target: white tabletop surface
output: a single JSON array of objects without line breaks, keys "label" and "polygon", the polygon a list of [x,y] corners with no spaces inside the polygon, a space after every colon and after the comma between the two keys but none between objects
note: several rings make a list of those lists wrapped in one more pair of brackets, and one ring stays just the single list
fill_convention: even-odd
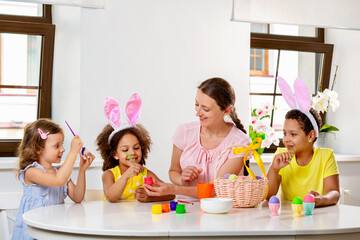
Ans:
[{"label": "white tabletop surface", "polygon": [[[228,236],[288,236],[334,234],[352,234],[352,236],[360,236],[360,207],[340,205],[314,209],[314,216],[292,217],[291,202],[283,201],[280,212],[280,216],[270,216],[270,211],[265,201],[261,206],[254,208],[234,208],[226,214],[208,214],[200,210],[197,202],[192,205],[186,205],[187,214],[177,214],[173,211],[169,213],[157,214],[151,214],[151,208],[154,203],[140,203],[136,201],[113,203],[98,201],[84,202],[80,204],[69,204],[55,205],[36,209],[26,212],[23,216],[24,221],[32,229],[38,231],[56,232],[57,234],[66,233],[91,236],[116,236],[139,237],[143,236],[154,237],[205,237]],[[34,230],[29,233],[34,234]],[[39,237],[43,235],[35,235]]]}]

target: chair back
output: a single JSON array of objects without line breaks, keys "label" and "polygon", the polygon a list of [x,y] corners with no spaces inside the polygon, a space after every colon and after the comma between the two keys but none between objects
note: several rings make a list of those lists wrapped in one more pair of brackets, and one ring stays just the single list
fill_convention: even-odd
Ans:
[{"label": "chair back", "polygon": [[17,209],[19,208],[20,203],[23,193],[21,192],[0,192],[0,210],[2,221],[2,233],[0,233],[0,238],[6,240],[10,240],[11,236],[11,232],[10,227],[11,229],[14,221],[15,221]]},{"label": "chair back", "polygon": [[103,200],[103,190],[101,189],[86,189],[85,195],[84,197],[84,201],[99,201]]}]

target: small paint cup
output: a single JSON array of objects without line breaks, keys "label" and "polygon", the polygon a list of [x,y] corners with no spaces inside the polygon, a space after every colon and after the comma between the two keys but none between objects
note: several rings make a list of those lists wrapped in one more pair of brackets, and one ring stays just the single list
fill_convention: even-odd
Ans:
[{"label": "small paint cup", "polygon": [[176,213],[178,214],[182,214],[186,213],[186,211],[185,204],[177,204],[176,209]]},{"label": "small paint cup", "polygon": [[162,211],[163,213],[168,212],[170,212],[170,204],[168,203],[161,203]]},{"label": "small paint cup", "polygon": [[176,209],[176,205],[177,207],[178,202],[173,201],[171,202],[170,203],[170,207],[171,211],[175,211]]},{"label": "small paint cup", "polygon": [[152,212],[151,210],[152,214],[161,214],[162,212],[162,208],[161,204],[156,204],[152,205]]},{"label": "small paint cup", "polygon": [[148,185],[150,185],[154,184],[152,177],[147,177],[145,178],[144,179],[144,183]]},{"label": "small paint cup", "polygon": [[199,200],[199,203],[202,198],[211,198],[212,196],[214,185],[215,184],[209,183],[197,183],[197,188]]}]

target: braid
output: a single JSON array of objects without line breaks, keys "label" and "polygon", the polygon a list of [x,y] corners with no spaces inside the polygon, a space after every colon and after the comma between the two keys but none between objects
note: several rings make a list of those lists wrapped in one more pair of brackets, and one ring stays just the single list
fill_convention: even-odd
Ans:
[{"label": "braid", "polygon": [[[244,132],[246,135],[246,131],[242,123],[241,124],[241,120],[238,117],[234,107],[231,111],[230,114],[230,116],[232,120],[235,124],[237,128]],[[244,167],[244,176],[248,176],[249,174],[245,166]],[[246,160],[245,162],[246,166],[250,168],[249,161],[250,160]]]},{"label": "braid", "polygon": [[230,115],[230,116],[233,122],[235,123],[236,127],[246,134],[246,131],[242,123],[241,124],[241,120],[239,119],[235,110],[235,107],[231,110]]}]

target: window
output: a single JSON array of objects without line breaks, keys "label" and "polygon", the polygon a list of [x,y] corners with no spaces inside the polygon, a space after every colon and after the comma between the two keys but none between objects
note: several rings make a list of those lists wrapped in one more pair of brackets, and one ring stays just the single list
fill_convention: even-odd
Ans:
[{"label": "window", "polygon": [[[276,77],[281,76],[292,86],[296,77],[300,77],[306,82],[310,92],[315,95],[319,87],[319,82],[323,89],[328,87],[329,83],[333,49],[333,45],[329,44],[324,44],[324,29],[306,28],[295,26],[288,26],[280,25],[276,26],[261,24],[267,26],[251,28],[257,33],[251,33],[251,43],[250,62],[257,66],[256,59],[262,57],[261,65],[265,71],[261,71],[257,69],[253,69],[250,63],[250,100],[251,108],[257,108],[263,103],[268,103],[273,104],[276,108],[272,111],[270,123],[275,130],[278,137],[282,138],[282,131],[285,115],[289,108],[283,99],[277,85]],[[264,151],[273,152],[276,148],[274,146]],[[280,35],[286,32],[291,33],[288,35]],[[258,52],[264,54],[257,54]]]},{"label": "window", "polygon": [[255,76],[264,76],[268,75],[268,50],[266,49],[257,49],[253,48],[251,49],[250,58],[250,75]]},{"label": "window", "polygon": [[[39,118],[51,118],[51,98],[52,76],[54,43],[55,27],[52,23],[51,12],[51,6],[25,3],[7,3],[6,8],[2,8],[0,15],[0,122],[0,157],[9,156],[15,156],[17,148],[22,138],[24,125]],[[0,1],[0,5],[4,6],[3,1]],[[19,15],[15,13],[24,14]]]},{"label": "window", "polygon": [[[251,48],[250,57],[250,75],[253,76],[267,76],[269,72],[268,71],[268,55],[269,53],[267,49],[259,49]],[[262,33],[267,34],[269,31],[269,26],[271,25],[265,24],[253,23],[255,24],[251,24],[251,32]]]}]

